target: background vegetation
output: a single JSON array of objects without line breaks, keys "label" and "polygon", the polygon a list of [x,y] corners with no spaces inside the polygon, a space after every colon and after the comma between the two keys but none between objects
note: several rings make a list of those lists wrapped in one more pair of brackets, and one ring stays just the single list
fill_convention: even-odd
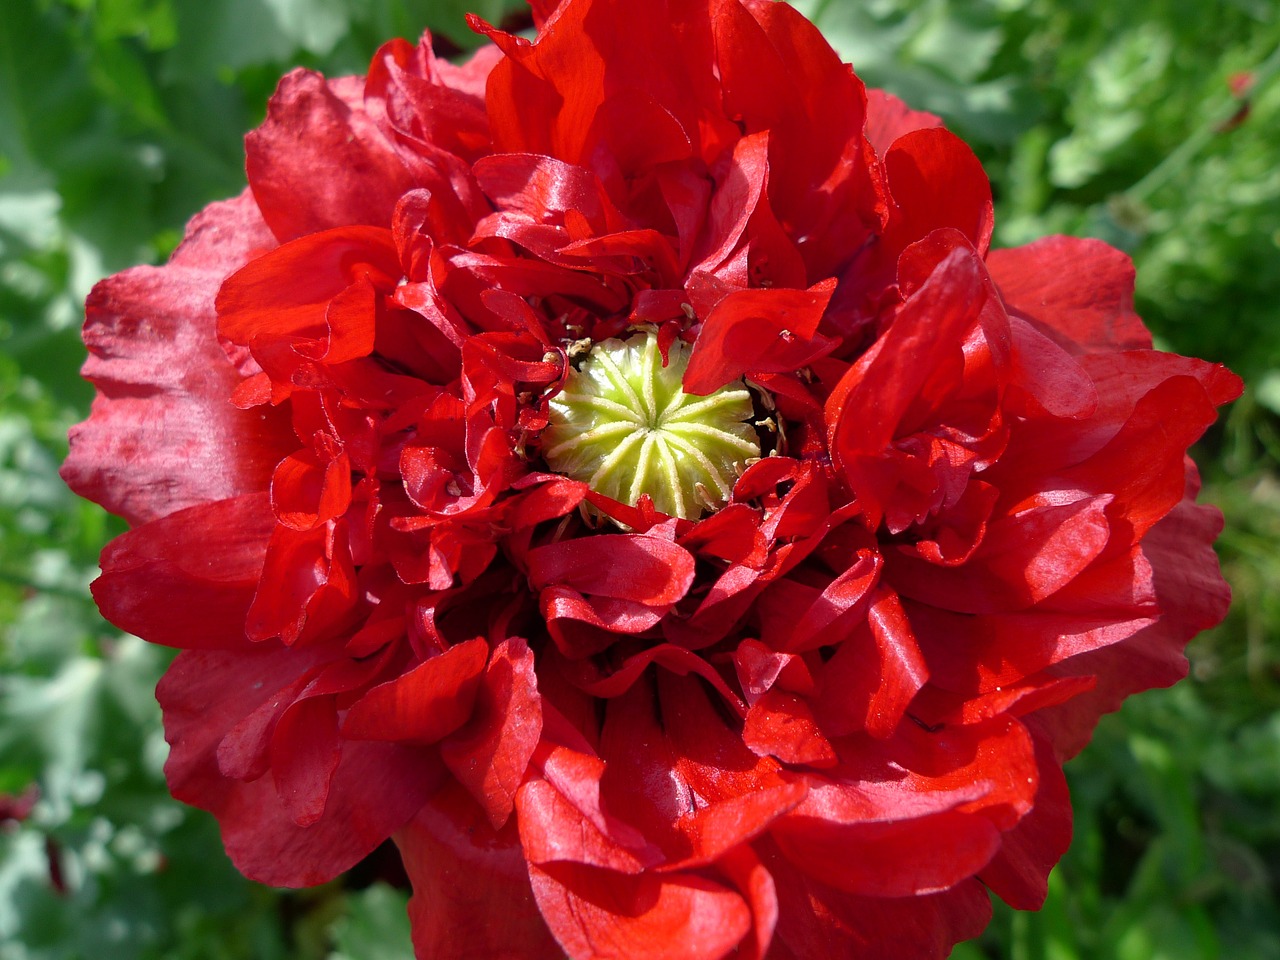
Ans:
[{"label": "background vegetation", "polygon": [[[977,148],[995,182],[999,244],[1013,244],[1053,231],[1101,236],[1136,257],[1140,308],[1164,347],[1229,363],[1250,387],[1198,452],[1209,498],[1228,515],[1220,552],[1237,597],[1226,625],[1194,642],[1192,680],[1130,701],[1070,768],[1077,833],[1041,914],[999,913],[988,935],[955,951],[958,960],[1170,960],[1280,958],[1280,489],[1280,81],[1280,7],[1272,0],[811,0],[803,6],[865,78],[943,116]],[[244,882],[225,861],[212,819],[169,800],[160,771],[165,751],[151,689],[169,656],[101,623],[86,593],[98,550],[119,524],[63,489],[56,475],[69,425],[85,415],[92,392],[79,380],[81,301],[95,279],[136,262],[163,260],[192,212],[243,187],[241,136],[259,121],[277,77],[300,62],[332,73],[361,72],[381,40],[433,27],[464,47],[463,8],[498,20],[520,0],[9,0],[0,19],[0,960],[275,958],[386,960],[408,957],[404,894],[367,870],[318,890],[279,893]]]}]

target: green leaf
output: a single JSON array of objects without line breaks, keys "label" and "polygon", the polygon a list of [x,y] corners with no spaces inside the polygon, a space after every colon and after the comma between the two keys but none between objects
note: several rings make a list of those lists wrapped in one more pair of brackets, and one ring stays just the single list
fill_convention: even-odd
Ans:
[{"label": "green leaf", "polygon": [[376,884],[346,898],[346,913],[332,925],[334,948],[327,960],[413,960],[407,911],[407,894],[383,884]]}]

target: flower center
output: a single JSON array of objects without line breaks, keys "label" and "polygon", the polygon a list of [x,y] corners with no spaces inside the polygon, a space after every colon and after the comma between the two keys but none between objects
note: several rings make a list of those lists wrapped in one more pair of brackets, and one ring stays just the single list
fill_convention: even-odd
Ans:
[{"label": "flower center", "polygon": [[671,516],[693,519],[724,504],[746,461],[761,456],[759,440],[749,421],[754,412],[751,394],[741,385],[728,385],[704,397],[684,393],[680,386],[692,348],[678,340],[671,345],[664,368],[654,332],[645,332],[624,340],[610,339],[596,344],[577,370],[569,373],[562,392],[550,401],[549,425],[543,433],[543,456],[552,470],[587,483],[593,490],[632,506],[647,492],[657,510]]}]

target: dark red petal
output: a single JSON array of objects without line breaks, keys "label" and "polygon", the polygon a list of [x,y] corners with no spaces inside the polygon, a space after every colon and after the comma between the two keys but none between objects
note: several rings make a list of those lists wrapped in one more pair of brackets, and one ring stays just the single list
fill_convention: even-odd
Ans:
[{"label": "dark red petal", "polygon": [[470,718],[489,651],[487,643],[479,637],[456,645],[445,652],[422,663],[404,675],[375,687],[352,705],[342,726],[343,737],[360,740],[385,740],[416,744],[434,743],[458,728]]},{"label": "dark red petal", "polygon": [[288,814],[299,826],[308,827],[320,820],[326,809],[330,786],[342,757],[342,747],[333,697],[314,697],[299,701],[284,712],[275,727],[271,745],[271,775],[280,801]]},{"label": "dark red petal", "polygon": [[541,866],[529,865],[529,877],[543,917],[565,951],[576,960],[601,960],[626,957],[661,957],[665,960],[701,960],[725,955],[752,930],[752,915],[739,894],[695,874],[642,874],[636,877],[577,864],[564,863]]},{"label": "dark red petal", "polygon": [[264,704],[282,687],[317,663],[300,648],[287,648],[270,641],[241,651],[187,651],[177,658],[157,688],[171,749],[165,770],[172,794],[181,800],[211,811],[218,818],[227,852],[242,872],[259,882],[282,886],[306,886],[328,881],[369,854],[414,814],[446,774],[431,754],[388,744],[345,743],[325,801],[325,816],[311,826],[302,828],[278,798],[276,786],[268,775],[247,784],[220,774],[215,752],[232,726]]},{"label": "dark red petal", "polygon": [[[609,703],[599,746],[607,767],[600,786],[611,810],[635,825],[665,852],[667,869],[706,865],[756,836],[805,796],[804,782],[783,772],[774,759],[753,757],[740,743],[738,733],[708,704],[706,692],[696,683],[680,684],[700,701],[683,716],[661,708],[656,700],[654,682],[646,679]],[[711,769],[716,761],[732,762],[733,774]],[[702,722],[688,729],[677,729],[676,723],[694,718]]]},{"label": "dark red petal", "polygon": [[927,733],[908,723],[880,748],[864,740],[840,744],[842,766],[808,776],[810,791],[802,803],[777,821],[770,833],[789,858],[809,874],[845,892],[875,896],[906,896],[933,892],[953,886],[983,869],[999,849],[1001,831],[1012,827],[1032,807],[1037,771],[1030,737],[1022,724],[1000,717],[986,725]]},{"label": "dark red petal", "polygon": [[979,935],[991,918],[991,905],[984,886],[976,880],[968,880],[947,891],[931,895],[902,898],[853,895],[836,890],[807,875],[778,852],[774,845],[761,843],[762,860],[773,877],[779,903],[779,917],[774,943],[780,960],[810,960],[814,958],[855,957],[859,960],[901,960],[905,957],[940,960],[947,956],[956,942]]},{"label": "dark red petal", "polygon": [[515,796],[540,738],[542,727],[541,701],[538,693],[533,652],[522,638],[509,638],[496,646],[480,683],[473,718],[441,742],[440,751],[445,764],[482,807],[495,831],[501,829],[514,809]]},{"label": "dark red petal", "polygon": [[184,242],[164,268],[138,267],[100,282],[87,300],[84,337],[90,353],[82,372],[99,390],[89,419],[71,430],[71,452],[61,474],[72,489],[136,525],[202,502],[231,498],[263,489],[276,462],[291,448],[292,432],[279,410],[239,411],[227,401],[241,378],[215,337],[214,297],[222,280],[257,251],[275,245],[248,196],[211,206],[192,220]]},{"label": "dark red petal", "polygon": [[481,957],[539,960],[560,960],[564,955],[551,937],[534,900],[514,823],[495,832],[479,806],[459,787],[447,786],[436,794],[394,837],[414,891],[409,906],[415,955],[426,960],[469,960]]},{"label": "dark red petal", "polygon": [[247,645],[245,619],[260,577],[273,522],[265,493],[186,508],[137,528],[110,542],[101,555],[102,574],[91,587],[103,616],[122,629],[156,643],[189,648],[241,648]]},{"label": "dark red petal", "polygon": [[331,522],[308,531],[298,531],[278,525],[271,536],[261,578],[245,623],[246,634],[253,640],[279,637],[290,645],[305,634],[310,636],[339,629],[356,601],[355,573],[344,521]]}]

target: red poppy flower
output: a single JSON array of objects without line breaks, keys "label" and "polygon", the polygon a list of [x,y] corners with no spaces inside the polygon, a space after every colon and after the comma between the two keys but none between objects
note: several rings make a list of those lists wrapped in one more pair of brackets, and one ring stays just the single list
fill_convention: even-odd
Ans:
[{"label": "red poppy flower", "polygon": [[1037,907],[1071,830],[1062,764],[1128,693],[1178,680],[1185,641],[1223,616],[1228,596],[1211,549],[1219,514],[1194,503],[1197,481],[1186,451],[1241,386],[1223,367],[1158,352],[1132,308],[1132,270],[1125,256],[1096,241],[1059,237],[991,253],[992,197],[978,160],[936,120],[864,85],[795,10],[765,1],[541,0],[533,43],[472,21],[493,42],[462,67],[435,59],[428,41],[384,45],[363,79],[289,73],[247,144],[248,193],[200,213],[167,266],[136,268],[102,282],[88,301],[86,375],[99,389],[91,417],[73,432],[67,482],[133,525],[105,550],[94,595],[108,620],[151,641],[184,648],[161,683],[173,795],[214,813],[238,868],[266,884],[326,882],[393,837],[412,881],[414,942],[423,957],[939,957],[988,922],[990,890],[1017,907]]}]

